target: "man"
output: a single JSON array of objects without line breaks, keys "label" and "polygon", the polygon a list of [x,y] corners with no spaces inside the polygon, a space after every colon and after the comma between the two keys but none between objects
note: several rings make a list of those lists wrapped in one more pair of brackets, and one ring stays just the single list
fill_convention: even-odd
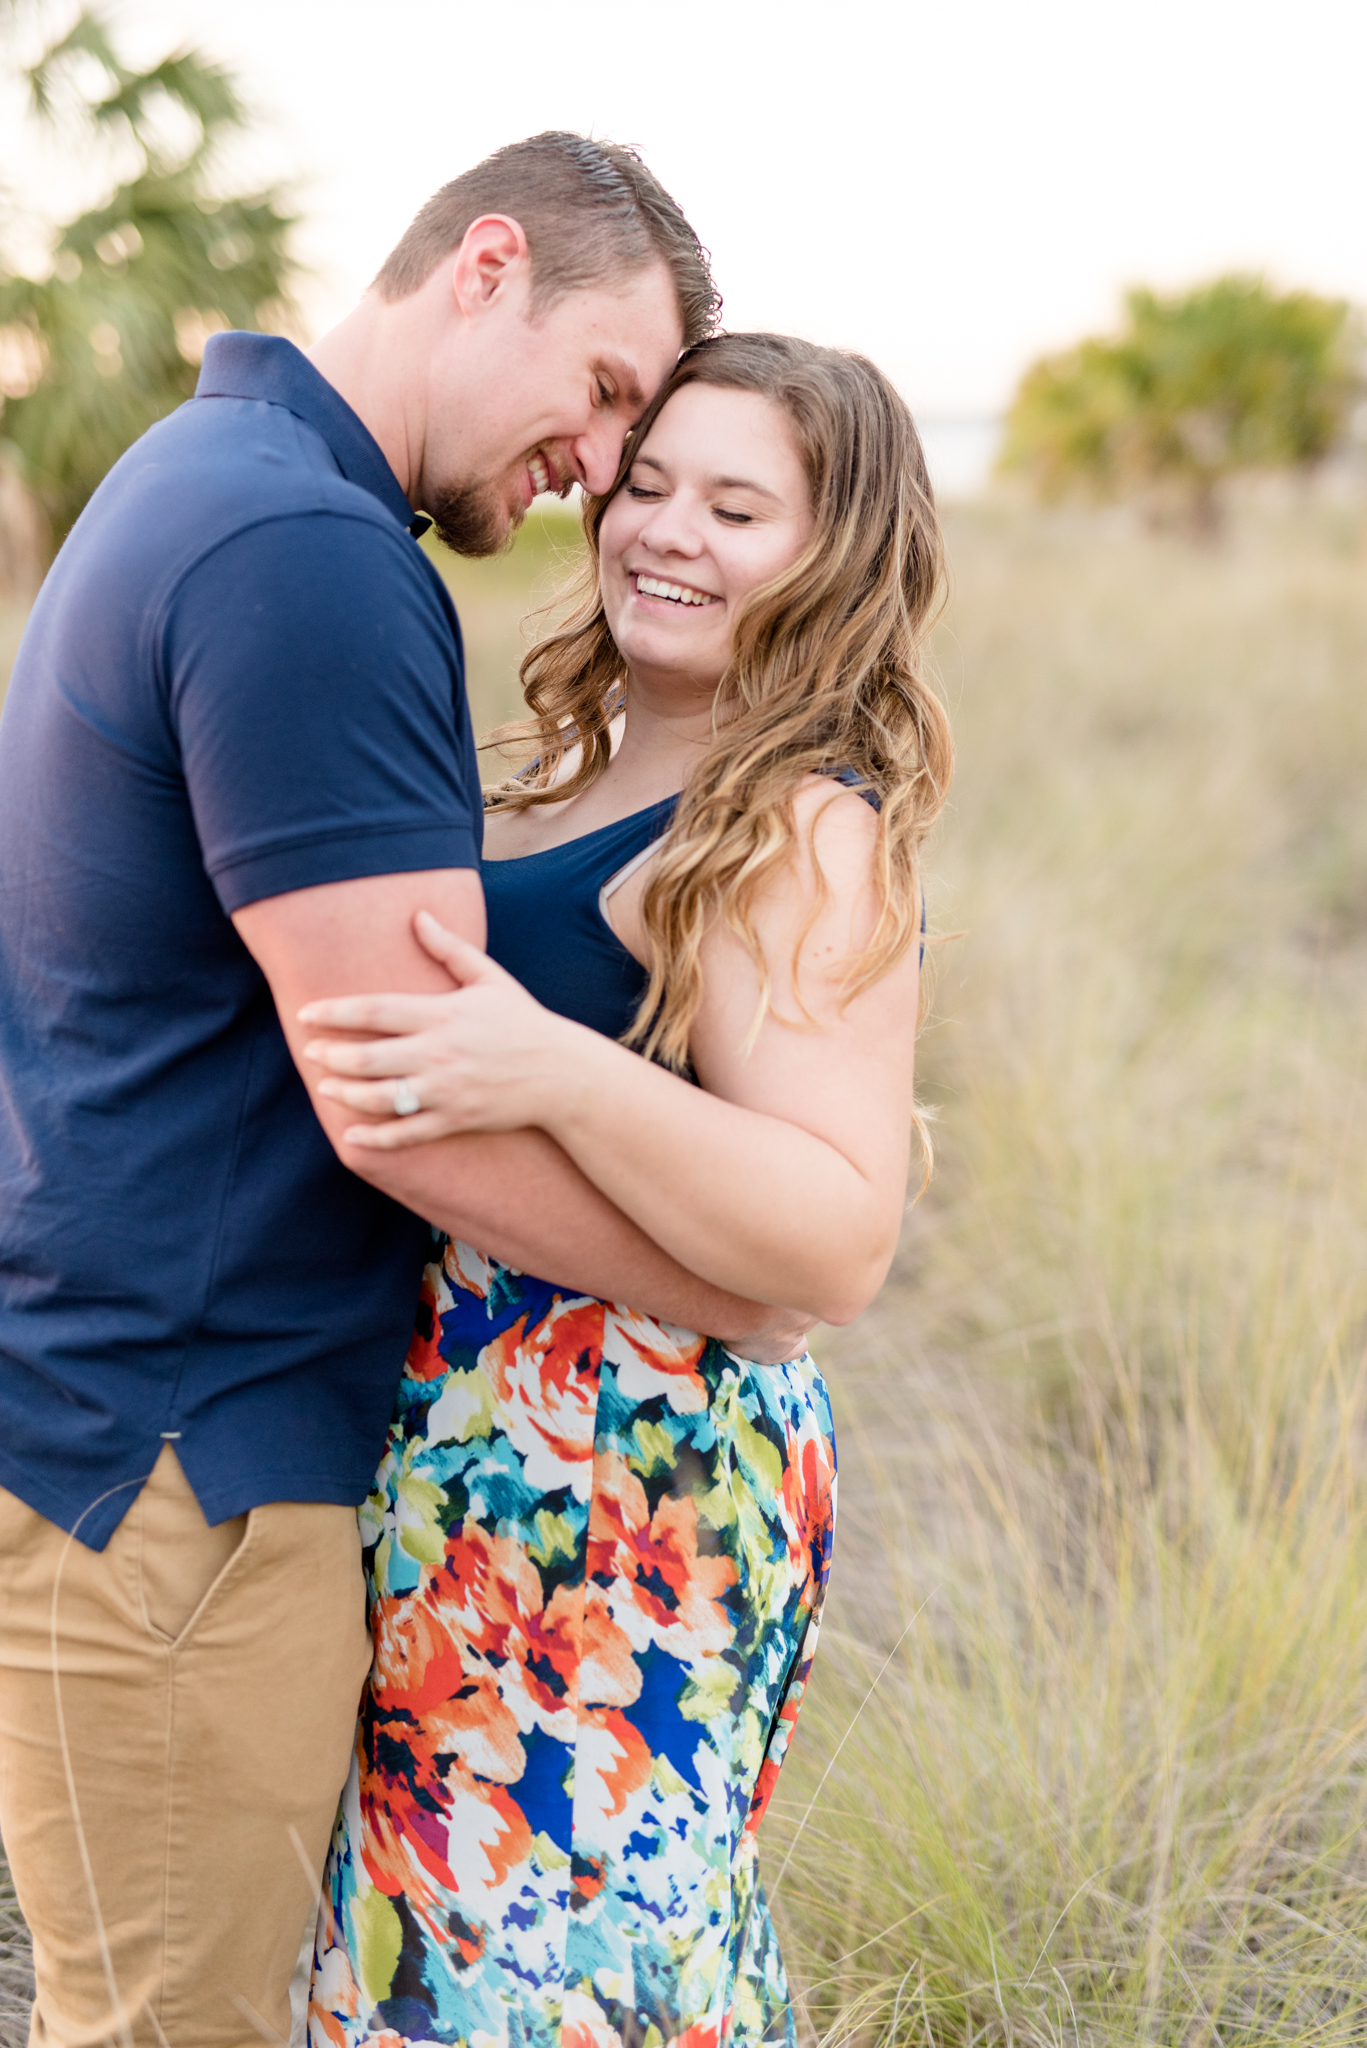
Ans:
[{"label": "man", "polygon": [[478,555],[499,548],[538,491],[610,485],[627,432],[679,353],[708,329],[716,304],[703,253],[679,210],[631,152],[554,133],[505,149],[440,192],[415,220],[358,309],[307,358],[279,339],[232,334],[210,342],[196,399],[130,449],[93,498],[48,577],[16,665],[0,741],[0,1553],[0,1827],[36,1945],[35,2042],[226,2048],[288,2034],[288,1980],[345,1773],[368,1648],[355,1516],[378,1458],[432,1220],[518,1265],[728,1338],[792,1350],[775,1317],[696,1282],[649,1242],[538,1132],[457,1140],[343,1166],[331,1148],[351,1114],[313,1106],[296,1069],[299,1005],[326,992],[442,983],[410,932],[418,907],[482,941],[479,800],[455,612],[413,535],[429,513],[452,545]]}]

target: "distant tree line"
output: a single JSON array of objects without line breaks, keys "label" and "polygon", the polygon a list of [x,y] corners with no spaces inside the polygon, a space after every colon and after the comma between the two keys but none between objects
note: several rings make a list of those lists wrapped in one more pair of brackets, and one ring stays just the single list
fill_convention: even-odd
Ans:
[{"label": "distant tree line", "polygon": [[[60,540],[109,466],[146,428],[192,394],[207,334],[223,328],[279,328],[290,323],[296,266],[288,250],[294,216],[281,190],[238,192],[218,176],[225,143],[243,132],[249,120],[234,77],[199,51],[184,48],[143,69],[127,61],[110,18],[90,7],[57,15],[49,0],[0,0],[0,65],[24,88],[32,120],[82,163],[107,173],[107,195],[95,207],[65,221],[11,212],[0,222],[0,463],[22,481],[45,515],[49,544]],[[45,252],[41,263],[20,261],[20,240]]]},{"label": "distant tree line", "polygon": [[1157,516],[1177,516],[1206,534],[1219,525],[1222,488],[1236,473],[1312,467],[1343,445],[1364,391],[1361,326],[1350,304],[1304,291],[1277,292],[1262,278],[1230,274],[1182,295],[1164,296],[1143,288],[1127,294],[1125,326],[1114,336],[1093,338],[1034,363],[1024,375],[1009,413],[1000,468],[1023,477],[1045,501],[1080,492],[1101,499],[1138,498]]}]

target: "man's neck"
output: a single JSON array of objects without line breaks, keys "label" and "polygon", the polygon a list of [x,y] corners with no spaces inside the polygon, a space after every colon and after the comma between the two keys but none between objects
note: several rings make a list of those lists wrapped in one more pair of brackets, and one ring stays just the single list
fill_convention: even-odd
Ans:
[{"label": "man's neck", "polygon": [[344,320],[304,352],[315,368],[327,380],[361,420],[376,441],[410,502],[420,466],[409,405],[405,405],[404,338],[377,294],[371,290]]}]

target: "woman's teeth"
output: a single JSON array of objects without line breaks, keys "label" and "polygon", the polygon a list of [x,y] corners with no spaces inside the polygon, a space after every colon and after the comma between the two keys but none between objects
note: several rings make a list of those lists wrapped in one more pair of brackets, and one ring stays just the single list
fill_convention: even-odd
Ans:
[{"label": "woman's teeth", "polygon": [[687,586],[666,582],[647,576],[638,574],[635,579],[639,594],[691,605],[705,605],[714,600],[712,594],[694,590]]},{"label": "woman's teeth", "polygon": [[552,487],[549,466],[545,458],[540,453],[534,453],[528,460],[527,466],[534,488],[534,493],[538,495],[548,491]]}]

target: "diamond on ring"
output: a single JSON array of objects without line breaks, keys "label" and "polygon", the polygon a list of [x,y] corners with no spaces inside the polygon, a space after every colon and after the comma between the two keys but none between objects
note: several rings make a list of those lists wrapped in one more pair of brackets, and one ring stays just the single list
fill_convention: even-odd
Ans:
[{"label": "diamond on ring", "polygon": [[409,1079],[405,1078],[398,1081],[394,1089],[393,1102],[394,1113],[400,1117],[407,1117],[417,1113],[421,1107],[420,1101]]}]

